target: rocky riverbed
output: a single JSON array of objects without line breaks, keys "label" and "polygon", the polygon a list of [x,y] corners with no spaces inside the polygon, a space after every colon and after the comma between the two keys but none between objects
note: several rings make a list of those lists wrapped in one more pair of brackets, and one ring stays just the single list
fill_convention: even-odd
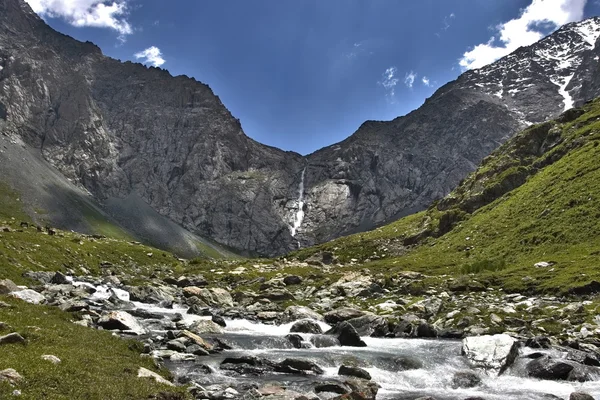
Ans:
[{"label": "rocky riverbed", "polygon": [[[30,288],[20,287],[7,280],[0,282],[0,291],[28,302],[53,305],[73,314],[73,323],[96,329],[110,330],[119,335],[138,338],[143,344],[143,354],[172,370],[173,380],[164,384],[186,385],[195,397],[201,399],[327,399],[337,397],[356,399],[581,399],[600,398],[600,342],[596,339],[599,327],[590,321],[575,325],[570,320],[586,320],[581,315],[589,311],[592,301],[579,299],[568,301],[551,297],[529,297],[486,290],[473,292],[437,292],[393,301],[369,276],[347,275],[327,287],[316,289],[300,285],[301,277],[287,276],[263,283],[256,293],[233,291],[228,288],[209,287],[202,276],[168,278],[152,286],[131,286],[122,284],[119,277],[66,276],[60,273],[31,272],[26,275],[40,283]],[[368,310],[347,306],[335,307],[341,302],[330,295],[344,293],[344,297],[364,297],[366,291],[381,294]],[[312,306],[284,305],[294,287],[296,294],[312,292]],[[560,335],[540,335],[546,322],[561,326]],[[0,345],[19,339],[17,331],[0,338]],[[552,311],[553,317],[538,318],[540,309]],[[139,375],[162,379],[140,368]],[[407,273],[405,279],[418,279]]]}]

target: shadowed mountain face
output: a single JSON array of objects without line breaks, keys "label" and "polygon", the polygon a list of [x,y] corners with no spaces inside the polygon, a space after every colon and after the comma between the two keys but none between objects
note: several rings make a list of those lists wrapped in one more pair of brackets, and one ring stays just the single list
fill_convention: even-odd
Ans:
[{"label": "shadowed mountain face", "polygon": [[387,122],[367,122],[346,140],[305,157],[257,143],[244,134],[238,122],[206,85],[184,76],[172,77],[167,71],[105,57],[94,44],[80,42],[56,32],[39,19],[22,0],[0,0],[0,131],[6,138],[18,139],[37,152],[63,175],[92,194],[108,214],[135,233],[136,227],[131,214],[146,206],[196,234],[247,253],[282,254],[301,245],[310,245],[381,224],[416,210],[445,195],[488,154],[525,125],[547,119],[600,94],[596,41],[600,33],[600,20],[592,19],[563,27],[554,34],[483,69],[468,72],[438,90],[422,107],[406,116]]}]

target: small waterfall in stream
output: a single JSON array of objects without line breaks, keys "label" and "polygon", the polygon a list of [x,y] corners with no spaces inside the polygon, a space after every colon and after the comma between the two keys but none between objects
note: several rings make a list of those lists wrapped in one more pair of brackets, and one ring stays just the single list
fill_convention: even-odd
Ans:
[{"label": "small waterfall in stream", "polygon": [[304,187],[306,167],[302,170],[300,182],[298,190],[298,195],[296,211],[291,229],[291,234],[294,238],[296,234],[303,221],[304,217]]}]

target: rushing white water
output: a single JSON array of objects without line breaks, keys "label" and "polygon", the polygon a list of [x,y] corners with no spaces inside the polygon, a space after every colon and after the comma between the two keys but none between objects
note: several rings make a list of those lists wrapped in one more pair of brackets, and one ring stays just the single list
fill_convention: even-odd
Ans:
[{"label": "rushing white water", "polygon": [[[217,367],[225,356],[236,356],[247,354],[279,361],[289,357],[308,359],[323,367],[325,375],[318,379],[327,380],[338,379],[338,368],[342,363],[351,362],[366,369],[371,375],[373,380],[382,386],[377,399],[412,399],[423,396],[431,396],[438,399],[461,399],[480,396],[488,400],[542,400],[549,394],[565,399],[569,398],[570,393],[579,390],[587,392],[596,397],[600,395],[600,381],[582,383],[574,382],[541,380],[525,377],[523,372],[525,363],[529,360],[520,360],[504,374],[498,377],[494,377],[481,373],[482,384],[471,389],[453,388],[452,379],[456,372],[472,369],[465,357],[461,356],[461,341],[414,339],[362,338],[368,345],[364,348],[340,347],[298,349],[282,348],[277,340],[268,341],[269,337],[276,339],[289,333],[290,324],[278,326],[269,325],[242,320],[228,321],[225,336],[230,335],[229,340],[239,346],[238,350],[227,351],[213,360],[202,358],[204,363],[212,364],[216,374],[209,378],[217,382],[221,379],[230,382],[233,377],[222,374]],[[392,360],[397,357],[407,357],[421,362],[423,367],[402,371],[395,368]],[[286,380],[285,377],[269,375],[264,377],[265,381],[272,379]],[[302,334],[305,338],[311,335]]]},{"label": "rushing white water", "polygon": [[301,174],[301,178],[298,191],[298,196],[296,213],[294,219],[293,224],[291,227],[291,235],[295,236],[303,221],[304,217],[304,190],[305,176],[306,168],[304,168]]}]

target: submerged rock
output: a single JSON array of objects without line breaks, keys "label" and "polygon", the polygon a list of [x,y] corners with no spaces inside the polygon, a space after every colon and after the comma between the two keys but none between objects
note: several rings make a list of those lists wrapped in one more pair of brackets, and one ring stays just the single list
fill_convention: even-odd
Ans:
[{"label": "submerged rock", "polygon": [[462,354],[466,356],[475,367],[482,368],[493,374],[501,374],[513,363],[518,354],[518,348],[517,341],[509,335],[503,334],[498,334],[464,338],[462,346]]},{"label": "submerged rock", "polygon": [[477,386],[481,384],[481,379],[475,372],[471,371],[460,371],[455,373],[452,379],[452,387],[456,389],[459,388],[472,388]]},{"label": "submerged rock", "polygon": [[342,365],[340,367],[338,371],[338,375],[349,376],[355,377],[368,380],[371,380],[371,376],[368,371],[358,367]]},{"label": "submerged rock", "polygon": [[328,335],[314,335],[310,338],[310,342],[314,345],[313,346],[317,348],[322,348],[340,346],[340,342],[336,337]]}]

